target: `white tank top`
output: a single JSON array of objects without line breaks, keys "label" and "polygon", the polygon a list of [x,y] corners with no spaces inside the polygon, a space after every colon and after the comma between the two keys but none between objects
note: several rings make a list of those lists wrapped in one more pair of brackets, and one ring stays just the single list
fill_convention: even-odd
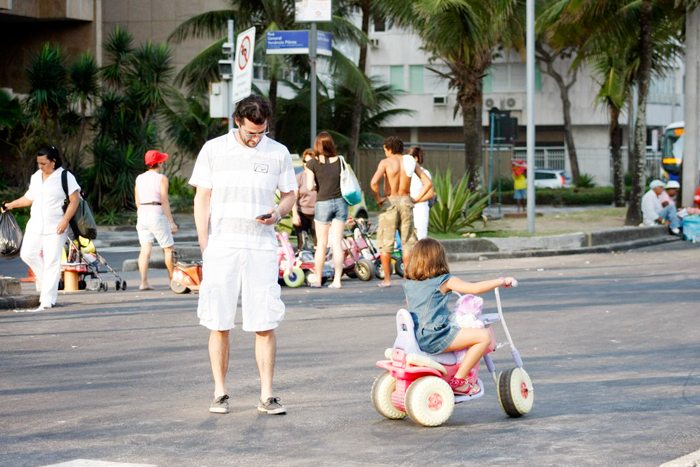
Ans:
[{"label": "white tank top", "polygon": [[138,209],[138,213],[164,213],[161,204],[147,204],[150,203],[161,203],[161,197],[160,192],[162,180],[164,176],[154,171],[148,171],[136,177],[136,186],[141,204]]}]

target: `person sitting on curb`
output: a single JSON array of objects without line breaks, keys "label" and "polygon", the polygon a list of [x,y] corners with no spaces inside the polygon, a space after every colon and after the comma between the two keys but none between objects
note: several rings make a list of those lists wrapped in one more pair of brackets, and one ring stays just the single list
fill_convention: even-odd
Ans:
[{"label": "person sitting on curb", "polygon": [[664,188],[664,190],[658,197],[663,208],[670,204],[671,205],[676,206],[675,198],[680,188],[680,184],[676,181],[668,181]]},{"label": "person sitting on curb", "polygon": [[650,226],[661,224],[669,226],[671,232],[675,235],[680,235],[680,220],[677,214],[675,206],[670,204],[665,207],[662,206],[658,196],[663,192],[664,183],[659,180],[653,180],[650,184],[650,190],[642,197],[641,208],[642,206],[643,225]]}]

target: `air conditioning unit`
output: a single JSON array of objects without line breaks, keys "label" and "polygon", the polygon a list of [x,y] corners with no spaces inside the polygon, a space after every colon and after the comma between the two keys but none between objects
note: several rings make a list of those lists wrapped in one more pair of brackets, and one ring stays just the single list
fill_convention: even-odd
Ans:
[{"label": "air conditioning unit", "polygon": [[378,48],[379,46],[379,39],[374,38],[369,40],[370,44],[373,48]]},{"label": "air conditioning unit", "polygon": [[447,104],[448,99],[447,95],[433,95],[433,102],[434,106],[446,106]]},{"label": "air conditioning unit", "polygon": [[501,96],[493,95],[485,95],[483,101],[483,106],[486,111],[488,111],[495,107],[497,108],[501,108]]},{"label": "air conditioning unit", "polygon": [[523,110],[523,101],[522,97],[516,96],[508,96],[503,98],[502,103],[503,109],[508,110]]}]

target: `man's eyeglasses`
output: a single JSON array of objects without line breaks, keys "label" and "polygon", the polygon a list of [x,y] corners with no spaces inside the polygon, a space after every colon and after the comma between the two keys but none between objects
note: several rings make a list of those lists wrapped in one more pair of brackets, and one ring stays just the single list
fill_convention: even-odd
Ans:
[{"label": "man's eyeglasses", "polygon": [[269,133],[269,127],[263,132],[258,133],[254,133],[246,131],[243,127],[240,127],[239,130],[244,138],[248,139],[256,137],[260,137],[261,138]]}]

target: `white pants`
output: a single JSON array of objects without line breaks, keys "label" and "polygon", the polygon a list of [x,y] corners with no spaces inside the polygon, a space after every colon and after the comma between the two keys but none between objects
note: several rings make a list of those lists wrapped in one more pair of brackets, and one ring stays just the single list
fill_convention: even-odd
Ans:
[{"label": "white pants", "polygon": [[54,305],[57,300],[58,285],[60,277],[60,266],[62,250],[67,238],[67,232],[60,234],[51,234],[43,235],[31,232],[26,232],[23,239],[20,254],[21,259],[30,267],[36,276],[37,286],[37,290],[40,290],[40,302],[42,306],[48,307]]},{"label": "white pants", "polygon": [[429,216],[429,207],[428,202],[422,202],[415,205],[413,211],[414,221],[414,225],[416,229],[417,239],[420,240],[427,237],[428,232]]}]

